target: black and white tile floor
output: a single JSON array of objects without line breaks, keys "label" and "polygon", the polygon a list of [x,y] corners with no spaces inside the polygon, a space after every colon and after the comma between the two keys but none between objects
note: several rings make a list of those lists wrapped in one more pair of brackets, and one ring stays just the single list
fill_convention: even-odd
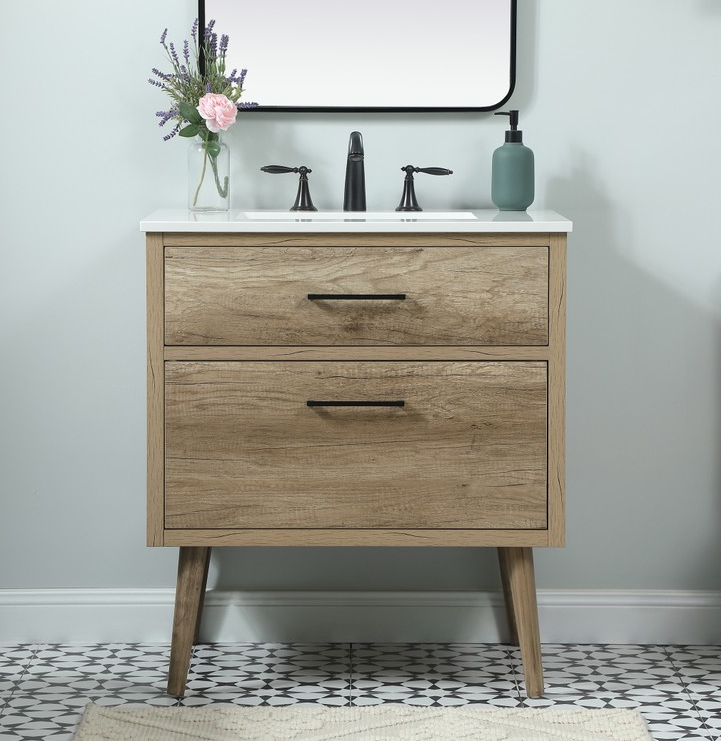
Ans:
[{"label": "black and white tile floor", "polygon": [[516,648],[492,644],[230,644],[198,645],[194,650],[186,697],[180,701],[164,693],[170,647],[160,644],[64,645],[0,645],[0,740],[7,741],[30,739],[70,741],[87,701],[105,705],[142,704],[156,705],[226,703],[246,705],[312,703],[331,705],[394,703],[447,706],[475,703],[509,706],[542,706],[554,704],[574,704],[585,707],[632,707],[641,709],[654,739],[721,740],[721,646],[568,645],[548,644],[543,646],[546,693],[542,699],[526,699],[520,657]]}]

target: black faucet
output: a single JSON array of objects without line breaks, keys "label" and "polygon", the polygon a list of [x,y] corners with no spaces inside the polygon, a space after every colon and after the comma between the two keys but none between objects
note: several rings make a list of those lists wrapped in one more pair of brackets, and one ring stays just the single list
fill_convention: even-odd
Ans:
[{"label": "black faucet", "polygon": [[401,201],[399,205],[395,210],[402,212],[415,212],[424,210],[419,205],[415,194],[413,173],[420,173],[435,175],[448,175],[453,174],[452,170],[446,168],[434,167],[421,168],[410,165],[401,168],[406,174],[404,181]]},{"label": "black faucet", "polygon": [[364,153],[362,136],[360,132],[355,131],[350,134],[347,162],[343,206],[343,211],[366,211],[365,175],[364,170]]},{"label": "black faucet", "polygon": [[312,201],[309,189],[308,175],[313,171],[306,166],[292,167],[276,165],[261,166],[261,171],[273,174],[292,173],[299,173],[300,175],[297,196],[294,204],[289,211],[318,211]]}]

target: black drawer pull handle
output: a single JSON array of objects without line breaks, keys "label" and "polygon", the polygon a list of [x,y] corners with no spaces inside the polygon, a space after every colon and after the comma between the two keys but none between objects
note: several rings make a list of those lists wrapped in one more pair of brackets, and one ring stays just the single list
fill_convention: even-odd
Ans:
[{"label": "black drawer pull handle", "polygon": [[326,407],[330,406],[337,407],[404,407],[405,403],[404,400],[384,401],[352,401],[348,400],[344,401],[320,400],[309,400],[306,402],[308,407]]},{"label": "black drawer pull handle", "polygon": [[406,300],[406,293],[388,294],[329,294],[309,293],[306,297],[310,300]]}]

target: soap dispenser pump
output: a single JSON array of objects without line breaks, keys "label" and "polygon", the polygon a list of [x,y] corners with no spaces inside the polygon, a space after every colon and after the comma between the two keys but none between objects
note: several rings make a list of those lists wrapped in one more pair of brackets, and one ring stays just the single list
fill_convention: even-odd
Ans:
[{"label": "soap dispenser pump", "polygon": [[523,144],[522,131],[518,130],[518,109],[507,112],[498,112],[494,115],[504,115],[510,117],[510,129],[505,132],[505,143],[494,151],[492,159],[492,179],[491,198],[494,204],[502,211],[525,211],[534,201],[534,153]]}]

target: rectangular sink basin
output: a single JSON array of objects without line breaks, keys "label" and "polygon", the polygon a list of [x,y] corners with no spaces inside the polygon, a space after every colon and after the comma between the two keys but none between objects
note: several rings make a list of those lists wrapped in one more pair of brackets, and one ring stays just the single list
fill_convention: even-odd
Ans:
[{"label": "rectangular sink basin", "polygon": [[345,221],[349,220],[376,221],[431,220],[439,221],[460,220],[478,220],[472,212],[466,211],[431,211],[409,212],[383,211],[352,212],[334,211],[301,212],[281,211],[245,211],[242,212],[247,219],[268,221],[283,220],[304,220]]}]

